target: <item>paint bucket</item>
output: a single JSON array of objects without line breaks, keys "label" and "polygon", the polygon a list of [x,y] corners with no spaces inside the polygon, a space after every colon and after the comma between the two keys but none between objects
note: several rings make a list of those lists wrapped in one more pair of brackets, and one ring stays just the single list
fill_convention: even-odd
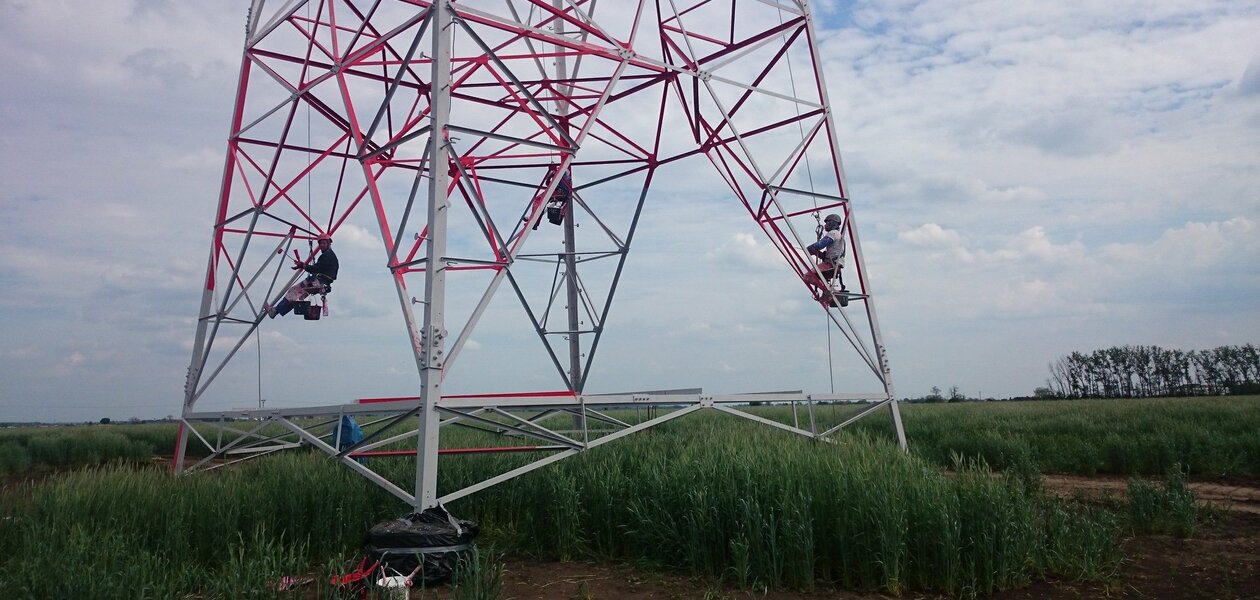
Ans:
[{"label": "paint bucket", "polygon": [[402,575],[396,575],[383,577],[377,580],[376,585],[386,591],[383,597],[389,600],[407,600],[409,597],[409,588],[407,585],[407,577]]}]

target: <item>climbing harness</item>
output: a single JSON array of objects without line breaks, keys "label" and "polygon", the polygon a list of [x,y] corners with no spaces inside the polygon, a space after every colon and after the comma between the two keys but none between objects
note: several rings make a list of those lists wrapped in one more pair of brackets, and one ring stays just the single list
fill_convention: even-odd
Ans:
[{"label": "climbing harness", "polygon": [[[543,183],[544,188],[551,184],[553,178],[559,175],[560,179],[547,202],[544,210],[547,221],[554,225],[562,225],[572,203],[573,191],[571,173],[567,170],[561,173],[554,166],[549,172]],[[537,221],[532,228],[536,230],[542,221]]]}]

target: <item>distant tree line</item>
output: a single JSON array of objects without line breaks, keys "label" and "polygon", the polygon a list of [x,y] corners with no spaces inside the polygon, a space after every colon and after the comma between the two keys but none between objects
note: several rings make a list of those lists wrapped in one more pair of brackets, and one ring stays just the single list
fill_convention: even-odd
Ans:
[{"label": "distant tree line", "polygon": [[1224,346],[1207,350],[1170,350],[1155,346],[1118,346],[1087,353],[1073,352],[1049,364],[1050,377],[1047,381],[1048,388],[1039,388],[1037,394],[1062,398],[1101,398],[1238,394],[1260,394],[1260,351],[1253,343],[1240,346]]},{"label": "distant tree line", "polygon": [[943,393],[939,386],[933,386],[928,394],[924,396],[916,398],[906,398],[902,401],[913,402],[926,402],[930,403],[951,402],[960,402],[973,400],[961,391],[959,387],[955,385],[950,387],[948,393]]}]

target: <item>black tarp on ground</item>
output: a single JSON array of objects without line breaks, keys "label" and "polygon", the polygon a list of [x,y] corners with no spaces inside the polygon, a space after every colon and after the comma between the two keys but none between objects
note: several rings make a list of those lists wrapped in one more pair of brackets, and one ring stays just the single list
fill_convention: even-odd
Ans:
[{"label": "black tarp on ground", "polygon": [[453,517],[443,507],[434,507],[424,511],[374,525],[367,534],[369,561],[381,561],[381,575],[410,575],[423,560],[423,567],[413,578],[413,585],[440,583],[453,575],[460,560],[470,560],[472,551],[472,542],[479,531],[479,526],[473,522]]}]

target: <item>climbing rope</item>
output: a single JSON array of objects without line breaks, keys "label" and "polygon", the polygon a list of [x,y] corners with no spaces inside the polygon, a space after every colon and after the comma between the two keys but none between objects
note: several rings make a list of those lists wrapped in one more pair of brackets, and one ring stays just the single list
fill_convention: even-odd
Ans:
[{"label": "climbing rope", "polygon": [[260,330],[256,327],[254,331],[256,340],[257,358],[258,373],[257,376],[258,390],[257,388],[259,409],[263,409],[262,390],[262,359],[260,335]]},{"label": "climbing rope", "polygon": [[[809,187],[814,208],[813,213],[816,223],[816,241],[821,239],[825,229],[822,220],[815,188],[808,148],[802,148]],[[830,392],[834,394],[835,389],[831,335],[832,321],[829,312],[825,314],[826,324],[827,350]],[[787,64],[792,95],[793,99],[798,99],[790,48],[783,53]],[[797,119],[798,131],[804,144],[805,134],[801,120],[799,103],[794,100],[793,105]],[[784,23],[781,6],[776,5],[780,26]],[[786,32],[780,35],[786,45],[787,41]],[[834,415],[834,401],[833,403],[833,417]],[[830,283],[825,283],[828,287]]]}]

